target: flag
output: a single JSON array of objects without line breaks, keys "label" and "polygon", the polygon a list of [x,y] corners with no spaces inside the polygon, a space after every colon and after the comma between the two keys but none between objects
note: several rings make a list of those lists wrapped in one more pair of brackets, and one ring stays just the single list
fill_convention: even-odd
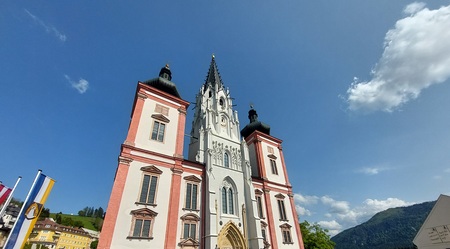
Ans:
[{"label": "flag", "polygon": [[25,243],[34,226],[39,215],[54,184],[54,180],[41,173],[41,171],[39,171],[27,197],[22,207],[15,223],[10,233],[5,245],[4,249],[21,249]]},{"label": "flag", "polygon": [[11,189],[7,187],[2,184],[0,184],[0,205],[4,203],[4,202],[8,197],[12,190],[13,189]]}]

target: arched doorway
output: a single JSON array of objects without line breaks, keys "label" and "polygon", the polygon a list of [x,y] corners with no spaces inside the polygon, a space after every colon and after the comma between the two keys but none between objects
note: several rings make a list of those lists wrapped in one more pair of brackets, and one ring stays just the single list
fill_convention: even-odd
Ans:
[{"label": "arched doorway", "polygon": [[218,237],[218,248],[221,249],[247,249],[247,244],[246,246],[245,240],[242,234],[233,222],[229,221],[221,230]]}]

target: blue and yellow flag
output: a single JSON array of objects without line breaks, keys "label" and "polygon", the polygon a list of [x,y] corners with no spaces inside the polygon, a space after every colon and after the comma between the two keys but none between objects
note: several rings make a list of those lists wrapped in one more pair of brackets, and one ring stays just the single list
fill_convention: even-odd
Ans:
[{"label": "blue and yellow flag", "polygon": [[53,186],[55,181],[43,174],[39,171],[34,183],[22,207],[19,215],[13,227],[5,245],[4,249],[21,249],[27,240],[28,237],[31,232]]}]

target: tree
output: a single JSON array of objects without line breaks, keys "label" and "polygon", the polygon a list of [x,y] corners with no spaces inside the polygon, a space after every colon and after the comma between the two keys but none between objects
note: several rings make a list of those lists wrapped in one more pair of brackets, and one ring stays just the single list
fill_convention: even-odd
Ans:
[{"label": "tree", "polygon": [[306,221],[302,222],[300,225],[303,241],[305,248],[306,249],[334,249],[335,244],[334,242],[330,240],[330,236],[327,234],[328,230],[326,229],[322,229],[322,228],[319,224],[315,223],[314,224],[310,224]]},{"label": "tree", "polygon": [[44,220],[45,218],[49,218],[50,216],[50,209],[48,208],[43,208],[39,216],[39,220]]},{"label": "tree", "polygon": [[98,240],[95,240],[91,242],[90,247],[92,249],[96,249],[98,245]]},{"label": "tree", "polygon": [[63,217],[62,220],[61,225],[69,226],[73,227],[71,226],[74,226],[74,222],[72,218],[68,217]]},{"label": "tree", "polygon": [[61,224],[62,222],[62,218],[61,214],[63,213],[59,212],[60,213],[56,214],[56,223]]}]

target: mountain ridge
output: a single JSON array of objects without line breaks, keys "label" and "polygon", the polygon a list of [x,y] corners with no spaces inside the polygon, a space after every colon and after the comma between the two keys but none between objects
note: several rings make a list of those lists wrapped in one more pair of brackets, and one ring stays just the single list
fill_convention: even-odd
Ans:
[{"label": "mountain ridge", "polygon": [[404,207],[390,208],[376,214],[367,221],[352,228],[347,229],[332,237],[331,240],[336,243],[335,249],[402,249],[416,248],[412,241],[436,202],[437,201],[431,201]]}]

